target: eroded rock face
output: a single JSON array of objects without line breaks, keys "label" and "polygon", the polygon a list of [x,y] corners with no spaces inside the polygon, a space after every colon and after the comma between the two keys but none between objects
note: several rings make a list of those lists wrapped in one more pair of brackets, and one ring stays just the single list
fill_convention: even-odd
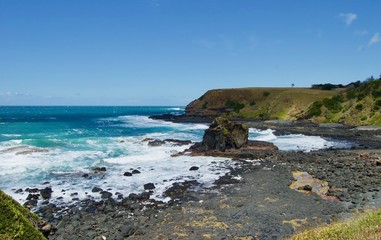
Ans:
[{"label": "eroded rock face", "polygon": [[216,149],[214,150],[224,151],[227,149],[238,149],[242,147],[248,143],[248,129],[245,125],[233,123],[226,118],[219,117],[214,120],[210,126],[205,132],[201,146],[207,150]]}]

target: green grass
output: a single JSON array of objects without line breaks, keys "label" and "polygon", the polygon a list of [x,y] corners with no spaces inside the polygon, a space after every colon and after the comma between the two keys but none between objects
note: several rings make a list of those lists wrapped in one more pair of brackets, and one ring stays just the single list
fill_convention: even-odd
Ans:
[{"label": "green grass", "polygon": [[292,240],[336,240],[348,239],[355,240],[372,240],[381,239],[381,209],[373,211],[369,211],[358,215],[351,219],[344,221],[309,229],[297,234],[290,238]]},{"label": "green grass", "polygon": [[0,240],[11,239],[34,239],[32,240],[47,239],[35,228],[38,224],[39,220],[38,216],[34,214],[27,209],[22,206],[10,197],[0,190]]},{"label": "green grass", "polygon": [[[197,115],[220,115],[223,113],[229,117],[251,118],[270,119],[294,120],[301,111],[306,109],[315,101],[334,96],[338,92],[332,91],[325,91],[306,88],[239,88],[235,89],[223,89],[211,90],[207,92],[201,97],[188,105],[186,111],[191,114],[194,113]],[[207,109],[202,108],[207,101]],[[225,111],[230,109],[232,111]]]}]

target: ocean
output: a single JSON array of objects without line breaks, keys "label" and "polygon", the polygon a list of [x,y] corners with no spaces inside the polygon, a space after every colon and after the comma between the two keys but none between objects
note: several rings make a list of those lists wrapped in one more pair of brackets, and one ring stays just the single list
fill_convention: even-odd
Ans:
[{"label": "ocean", "polygon": [[[226,158],[181,156],[171,157],[175,153],[188,149],[191,145],[178,146],[169,142],[160,146],[149,146],[147,139],[172,139],[201,141],[207,124],[175,123],[149,119],[149,116],[164,114],[181,114],[185,111],[183,107],[83,107],[76,106],[42,107],[11,107],[1,106],[0,111],[0,188],[21,203],[25,202],[28,195],[25,188],[40,188],[51,187],[53,191],[50,202],[60,205],[70,204],[83,199],[100,199],[101,194],[91,192],[95,186],[112,193],[114,197],[119,194],[141,193],[144,189],[144,184],[153,183],[155,187],[152,198],[164,201],[169,200],[162,193],[174,183],[189,180],[197,180],[202,188],[212,187],[214,181],[236,166],[234,161]],[[316,136],[292,135],[277,137],[271,129],[263,131],[250,129],[250,139],[273,142],[282,150],[308,151],[332,147],[349,147],[348,143],[329,140]],[[106,167],[106,172],[94,173],[94,167]],[[137,169],[140,173],[127,176],[123,174]],[[197,171],[189,171],[192,166],[198,167]]]}]

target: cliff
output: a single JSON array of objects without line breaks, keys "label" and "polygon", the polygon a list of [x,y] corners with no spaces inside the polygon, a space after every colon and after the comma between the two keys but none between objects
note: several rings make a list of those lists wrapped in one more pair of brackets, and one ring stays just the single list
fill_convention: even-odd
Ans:
[{"label": "cliff", "polygon": [[314,102],[322,99],[331,97],[337,94],[337,91],[327,91],[303,88],[241,88],[239,89],[220,89],[207,91],[206,93],[186,106],[185,113],[186,116],[225,116],[233,118],[273,119],[288,120],[294,120]]}]

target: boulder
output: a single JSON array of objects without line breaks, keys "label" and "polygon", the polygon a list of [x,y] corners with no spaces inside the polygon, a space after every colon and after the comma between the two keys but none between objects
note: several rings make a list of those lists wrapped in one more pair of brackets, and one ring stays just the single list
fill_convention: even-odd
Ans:
[{"label": "boulder", "polygon": [[44,199],[48,199],[52,197],[51,196],[52,192],[53,192],[51,187],[47,187],[45,188],[40,190],[41,197]]},{"label": "boulder", "polygon": [[201,142],[201,147],[207,150],[215,150],[224,151],[227,149],[239,149],[244,146],[248,144],[248,129],[246,125],[241,124],[233,123],[226,118],[221,117],[217,117],[212,123],[209,128],[205,130],[205,135],[204,133],[202,144]]},{"label": "boulder", "polygon": [[150,190],[155,189],[155,185],[152,183],[146,183],[148,184],[144,184],[144,189],[146,190]]}]

